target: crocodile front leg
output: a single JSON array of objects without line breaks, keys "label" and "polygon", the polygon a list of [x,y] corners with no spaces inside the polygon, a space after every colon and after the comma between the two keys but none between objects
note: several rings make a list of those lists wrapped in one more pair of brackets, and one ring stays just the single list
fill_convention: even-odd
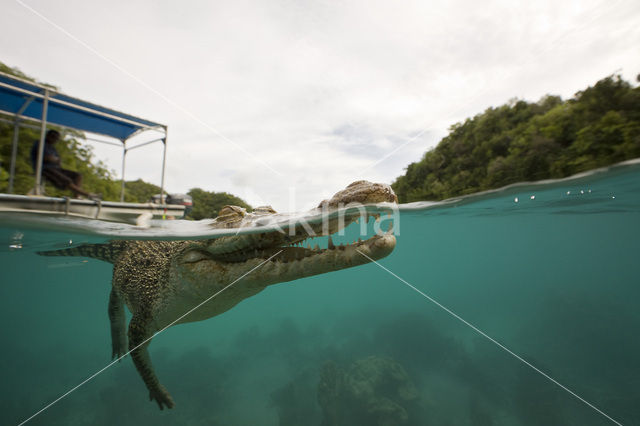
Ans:
[{"label": "crocodile front leg", "polygon": [[150,342],[151,332],[150,322],[147,316],[135,313],[129,324],[129,348],[135,366],[147,387],[150,393],[150,400],[155,400],[161,410],[166,406],[169,408],[173,408],[175,404],[170,394],[159,382],[152,365],[147,348]]},{"label": "crocodile front leg", "polygon": [[126,325],[124,307],[124,303],[114,288],[112,289],[110,294],[108,310],[110,322],[112,343],[112,359],[119,358],[124,355],[125,355],[127,346]]}]

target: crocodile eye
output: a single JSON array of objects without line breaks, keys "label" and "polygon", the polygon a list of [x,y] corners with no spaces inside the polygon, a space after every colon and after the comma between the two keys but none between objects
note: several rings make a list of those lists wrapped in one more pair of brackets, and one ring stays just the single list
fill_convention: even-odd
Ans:
[{"label": "crocodile eye", "polygon": [[234,217],[241,218],[247,215],[246,209],[236,206],[226,205],[221,208],[218,216],[221,218],[230,218]]},{"label": "crocodile eye", "polygon": [[346,187],[348,188],[359,186],[370,185],[371,183],[365,180],[361,180],[353,182]]},{"label": "crocodile eye", "polygon": [[239,225],[239,224],[247,214],[245,209],[241,207],[235,206],[224,206],[220,211],[218,216],[215,220],[216,225],[220,224],[228,228],[234,227]]},{"label": "crocodile eye", "polygon": [[261,206],[253,208],[253,212],[255,214],[276,214],[277,212],[270,206]]},{"label": "crocodile eye", "polygon": [[182,259],[184,263],[193,263],[209,258],[208,254],[202,251],[198,250],[189,250],[183,255]]}]

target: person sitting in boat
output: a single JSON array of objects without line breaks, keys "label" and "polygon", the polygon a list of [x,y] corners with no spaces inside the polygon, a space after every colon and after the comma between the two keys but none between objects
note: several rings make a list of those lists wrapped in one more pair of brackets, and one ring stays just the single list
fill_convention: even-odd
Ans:
[{"label": "person sitting in boat", "polygon": [[[51,182],[56,188],[64,190],[69,189],[72,191],[74,198],[78,198],[82,196],[89,198],[96,198],[96,195],[88,192],[82,189],[82,176],[80,173],[62,168],[60,156],[55,148],[55,144],[60,140],[60,133],[56,130],[51,129],[47,131],[43,153],[42,176]],[[37,165],[39,142],[37,139],[33,145],[31,151],[31,161],[34,171],[37,170]]]}]

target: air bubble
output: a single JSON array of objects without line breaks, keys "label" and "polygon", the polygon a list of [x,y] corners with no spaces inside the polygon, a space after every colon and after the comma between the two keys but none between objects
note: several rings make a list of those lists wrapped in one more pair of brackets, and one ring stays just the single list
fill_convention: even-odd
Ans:
[{"label": "air bubble", "polygon": [[10,250],[18,250],[23,248],[22,241],[24,234],[20,232],[16,231],[11,235],[9,247]]}]

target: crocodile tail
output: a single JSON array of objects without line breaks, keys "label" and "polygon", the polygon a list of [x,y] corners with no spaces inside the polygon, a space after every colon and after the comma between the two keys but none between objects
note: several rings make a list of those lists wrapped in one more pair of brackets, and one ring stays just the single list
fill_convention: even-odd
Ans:
[{"label": "crocodile tail", "polygon": [[115,263],[121,252],[124,250],[125,246],[122,241],[102,244],[85,244],[75,247],[64,249],[45,251],[40,251],[36,254],[43,256],[59,256],[82,257],[86,257],[98,259],[110,263]]}]

